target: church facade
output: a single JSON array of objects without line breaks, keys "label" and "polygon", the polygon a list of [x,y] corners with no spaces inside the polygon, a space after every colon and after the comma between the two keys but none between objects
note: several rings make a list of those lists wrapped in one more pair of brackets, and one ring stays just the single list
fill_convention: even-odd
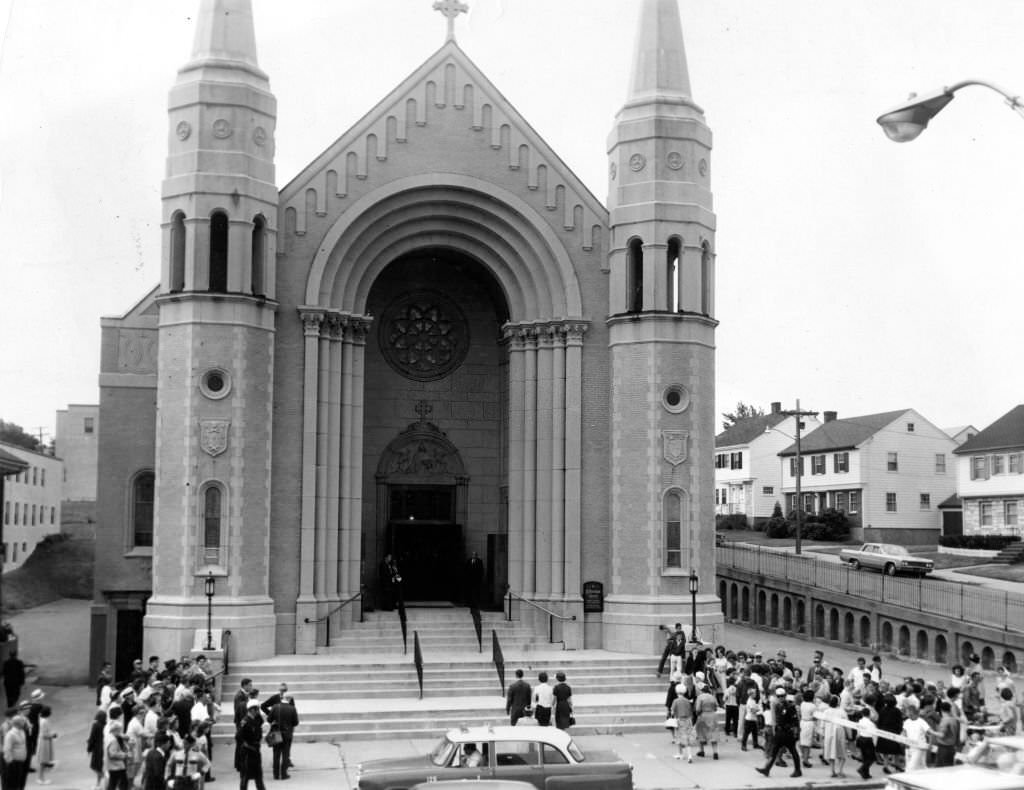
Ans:
[{"label": "church facade", "polygon": [[630,85],[605,147],[609,177],[608,206],[597,200],[459,47],[450,30],[461,3],[436,3],[451,19],[445,44],[282,189],[274,183],[275,99],[256,57],[256,29],[249,0],[202,0],[193,54],[170,91],[167,169],[163,189],[161,284],[124,316],[103,319],[96,581],[92,617],[92,662],[185,654],[212,610],[213,628],[231,630],[231,655],[240,658],[316,652],[321,631],[313,620],[330,615],[334,633],[358,610],[338,605],[359,594],[364,607],[380,605],[380,563],[390,553],[400,568],[407,603],[464,602],[463,568],[474,552],[484,561],[481,604],[499,608],[506,590],[562,615],[565,646],[649,652],[663,641],[658,625],[689,619],[691,575],[699,583],[697,625],[708,640],[723,621],[714,589],[714,218],[710,185],[711,134],[691,94],[676,0],[643,0]]}]

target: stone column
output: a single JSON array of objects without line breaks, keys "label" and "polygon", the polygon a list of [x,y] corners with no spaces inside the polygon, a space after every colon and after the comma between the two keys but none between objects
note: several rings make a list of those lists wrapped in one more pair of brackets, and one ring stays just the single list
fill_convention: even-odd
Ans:
[{"label": "stone column", "polygon": [[550,518],[551,530],[550,589],[553,596],[562,595],[565,591],[565,499],[566,415],[565,401],[566,385],[566,340],[564,326],[552,327],[554,342],[552,352],[552,438]]},{"label": "stone column", "polygon": [[339,537],[340,528],[339,503],[341,436],[341,380],[343,327],[340,316],[336,313],[328,316],[328,330],[330,339],[328,373],[329,377],[327,437],[328,441],[327,464],[327,490],[326,497],[327,511],[326,524],[327,528],[325,562],[326,569],[325,588],[325,599],[330,607],[339,601]]},{"label": "stone column", "polygon": [[524,504],[523,493],[524,487],[525,379],[525,349],[522,337],[517,327],[506,325],[504,331],[508,352],[508,384],[509,394],[508,417],[508,443],[509,450],[508,473],[508,583],[514,592],[521,593],[524,586],[524,531],[523,520]]},{"label": "stone column", "polygon": [[352,471],[350,453],[350,439],[353,428],[353,385],[352,372],[353,358],[350,334],[347,317],[342,317],[341,334],[341,367],[339,372],[341,383],[341,399],[340,408],[341,426],[339,463],[340,467],[339,536],[338,572],[342,597],[350,597],[359,586],[358,577],[352,579],[352,568],[349,559],[352,540],[352,525],[349,519],[349,514],[353,492]]},{"label": "stone column", "polygon": [[315,619],[317,615],[314,593],[315,560],[316,474],[315,470],[317,431],[318,358],[320,329],[324,319],[324,311],[320,309],[302,309],[300,313],[304,331],[304,379],[301,501],[299,594],[296,606],[296,653],[314,653],[316,648],[316,625],[303,623],[305,618]]},{"label": "stone column", "polygon": [[524,382],[525,402],[524,411],[523,518],[523,578],[522,595],[529,596],[534,593],[536,581],[536,493],[537,397],[537,335],[534,327],[526,327],[521,330],[524,338]]},{"label": "stone column", "polygon": [[328,529],[327,510],[328,427],[329,417],[330,349],[330,326],[335,317],[330,313],[326,313],[321,328],[318,353],[316,470],[316,506],[315,521],[314,596],[318,602],[317,612],[319,618],[325,614],[324,602],[326,595],[327,533]]},{"label": "stone column", "polygon": [[582,346],[587,324],[583,322],[571,322],[566,324],[565,376],[565,450],[564,555],[565,559],[564,590],[566,594],[575,597],[581,595],[580,563],[581,559],[581,479],[582,457]]},{"label": "stone column", "polygon": [[346,514],[349,532],[345,560],[349,567],[350,595],[358,591],[361,581],[362,492],[364,406],[364,361],[366,336],[371,326],[371,319],[363,316],[350,316],[349,321],[349,345],[346,355],[352,357],[351,373],[352,385],[351,430],[346,439],[348,446],[346,455],[349,463],[350,497]]},{"label": "stone column", "polygon": [[553,326],[547,325],[536,328],[536,427],[535,522],[535,580],[533,589],[541,597],[547,596],[552,590],[552,521],[551,517],[553,484],[553,384],[552,380],[553,364]]}]

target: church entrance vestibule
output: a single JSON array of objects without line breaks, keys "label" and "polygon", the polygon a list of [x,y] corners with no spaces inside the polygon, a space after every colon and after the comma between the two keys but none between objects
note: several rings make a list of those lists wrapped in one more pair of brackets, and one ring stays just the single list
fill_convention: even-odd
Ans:
[{"label": "church entrance vestibule", "polygon": [[403,579],[403,592],[406,600],[412,602],[443,602],[458,600],[461,592],[459,583],[464,551],[461,525],[454,521],[456,493],[454,485],[390,485],[388,495],[389,520],[385,538],[385,551],[394,557]]}]

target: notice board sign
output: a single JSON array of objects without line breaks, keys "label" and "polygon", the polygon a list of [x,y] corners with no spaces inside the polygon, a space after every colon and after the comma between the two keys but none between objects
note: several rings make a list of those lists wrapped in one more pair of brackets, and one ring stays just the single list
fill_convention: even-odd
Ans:
[{"label": "notice board sign", "polygon": [[603,613],[603,584],[596,581],[588,581],[583,583],[583,609],[584,613]]}]

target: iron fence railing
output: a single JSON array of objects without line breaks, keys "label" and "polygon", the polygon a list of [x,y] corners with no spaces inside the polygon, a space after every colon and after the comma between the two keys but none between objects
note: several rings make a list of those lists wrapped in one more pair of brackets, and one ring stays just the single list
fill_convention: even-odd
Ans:
[{"label": "iron fence railing", "polygon": [[799,583],[875,602],[880,601],[918,611],[1018,633],[1024,633],[1024,593],[931,578],[893,577],[878,573],[853,569],[847,564],[812,556],[798,555],[757,546],[726,544],[717,548],[717,565]]}]

